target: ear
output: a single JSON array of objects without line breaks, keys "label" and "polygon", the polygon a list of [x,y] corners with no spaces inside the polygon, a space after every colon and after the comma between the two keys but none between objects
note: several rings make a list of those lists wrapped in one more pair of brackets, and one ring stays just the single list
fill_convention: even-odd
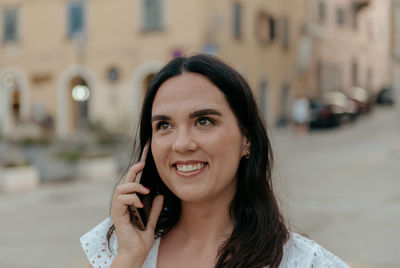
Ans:
[{"label": "ear", "polygon": [[249,155],[250,151],[251,144],[247,137],[245,136],[243,136],[242,141],[242,148],[241,157],[243,157]]}]

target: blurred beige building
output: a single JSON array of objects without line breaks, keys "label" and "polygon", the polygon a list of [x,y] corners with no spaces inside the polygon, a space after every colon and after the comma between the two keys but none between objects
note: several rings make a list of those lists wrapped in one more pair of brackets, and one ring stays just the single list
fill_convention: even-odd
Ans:
[{"label": "blurred beige building", "polygon": [[66,137],[80,128],[84,128],[88,121],[99,122],[116,129],[129,129],[137,118],[144,90],[152,76],[161,66],[174,57],[201,52],[216,54],[230,63],[247,77],[258,99],[266,119],[272,126],[280,119],[286,119],[294,84],[298,76],[298,46],[303,30],[306,12],[306,0],[285,0],[263,1],[226,0],[222,1],[206,0],[187,1],[169,0],[121,0],[105,1],[83,0],[22,1],[18,0],[1,0],[0,5],[0,27],[1,31],[0,58],[0,129],[2,133],[10,134],[20,122],[32,121],[53,122],[58,137]]},{"label": "blurred beige building", "polygon": [[375,91],[391,81],[390,48],[391,21],[390,15],[391,0],[251,0],[198,0],[194,1],[162,0],[115,0],[111,1],[77,0],[28,1],[14,0],[0,0],[0,133],[11,135],[20,122],[32,121],[54,126],[57,136],[66,138],[77,130],[86,128],[88,122],[99,122],[111,128],[127,131],[135,124],[145,88],[153,75],[168,61],[177,56],[203,52],[218,55],[234,66],[248,78],[270,127],[288,120],[291,102],[295,96],[301,94],[309,96],[318,92],[332,90],[345,90],[354,84]]},{"label": "blurred beige building", "polygon": [[[394,68],[393,87],[395,91],[395,98],[400,101],[400,0],[393,0],[393,10],[392,15],[393,27],[392,32],[393,54],[393,64]],[[400,108],[399,111],[400,113]]]},{"label": "blurred beige building", "polygon": [[346,92],[353,86],[363,87],[371,93],[375,93],[392,82],[393,73],[392,56],[392,0],[309,0],[308,14],[306,52],[311,60],[307,62],[308,72],[303,81],[303,85],[307,85],[306,91],[310,94],[323,91],[338,90]]}]

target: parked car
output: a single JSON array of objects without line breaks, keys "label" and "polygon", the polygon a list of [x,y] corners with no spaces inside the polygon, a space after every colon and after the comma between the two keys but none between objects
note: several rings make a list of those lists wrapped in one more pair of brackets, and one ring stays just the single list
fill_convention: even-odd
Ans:
[{"label": "parked car", "polygon": [[355,87],[351,87],[348,91],[348,96],[354,103],[356,107],[356,111],[357,115],[367,113],[371,111],[373,101],[372,100],[372,95],[368,93],[368,91],[363,88],[353,86]]},{"label": "parked car", "polygon": [[393,105],[395,102],[395,96],[393,88],[389,87],[385,88],[383,88],[377,95],[376,102],[377,104],[386,105]]},{"label": "parked car", "polygon": [[352,120],[355,118],[356,108],[351,100],[343,93],[339,91],[331,91],[320,95],[310,100],[310,122],[309,124],[310,128],[334,127],[341,125],[342,122],[348,120]]}]

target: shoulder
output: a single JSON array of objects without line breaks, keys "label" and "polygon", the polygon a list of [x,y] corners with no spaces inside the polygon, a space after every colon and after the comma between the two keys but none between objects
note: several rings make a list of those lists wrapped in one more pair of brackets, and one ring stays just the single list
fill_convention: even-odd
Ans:
[{"label": "shoulder", "polygon": [[300,235],[296,233],[291,233],[291,237],[284,247],[284,254],[280,268],[305,267],[311,267],[318,268],[322,267],[331,268],[349,268],[349,266],[337,257],[327,250],[315,242]]}]

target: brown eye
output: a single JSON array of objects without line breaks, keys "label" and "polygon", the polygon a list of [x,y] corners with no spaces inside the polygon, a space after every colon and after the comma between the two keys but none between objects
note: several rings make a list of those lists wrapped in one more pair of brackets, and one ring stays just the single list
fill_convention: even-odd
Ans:
[{"label": "brown eye", "polygon": [[214,121],[212,119],[205,117],[200,117],[199,119],[198,117],[197,124],[201,126],[206,126],[214,124]]},{"label": "brown eye", "polygon": [[168,122],[164,121],[159,121],[161,122],[158,122],[156,126],[156,130],[166,130],[171,128],[172,127]]}]

